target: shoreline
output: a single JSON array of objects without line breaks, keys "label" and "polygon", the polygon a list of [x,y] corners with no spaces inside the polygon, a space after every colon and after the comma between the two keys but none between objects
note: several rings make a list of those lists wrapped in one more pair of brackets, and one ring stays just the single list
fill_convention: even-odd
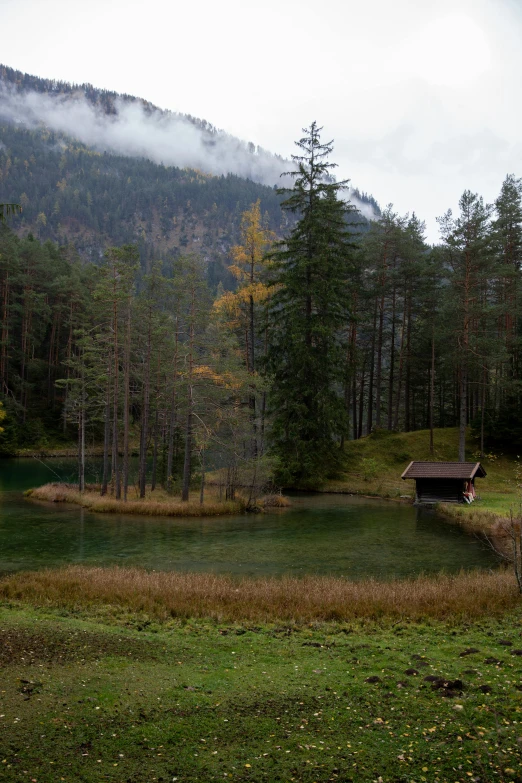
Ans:
[{"label": "shoreline", "polygon": [[[59,458],[78,459],[78,449],[74,446],[65,446],[61,448],[53,448],[49,450],[43,448],[28,450],[20,450],[14,453],[0,456],[0,459],[55,459]],[[85,458],[103,458],[103,447],[94,447],[86,450]],[[130,456],[138,456],[138,450],[131,452]]]},{"label": "shoreline", "polygon": [[[111,496],[100,496],[96,487],[81,494],[75,486],[57,482],[51,482],[40,487],[29,489],[24,493],[27,498],[50,502],[68,502],[98,513],[125,513],[147,516],[214,516],[243,513],[247,511],[246,504],[243,498],[232,501],[219,500],[213,497],[202,504],[197,500],[193,499],[184,504],[170,496],[153,499],[150,495],[147,499],[117,500]],[[508,517],[491,510],[479,507],[438,503],[430,507],[448,522],[462,527],[467,533],[477,535],[490,540],[497,554],[505,558],[505,548],[503,541],[507,533],[503,528],[509,520]],[[284,488],[289,492],[305,492],[318,495],[341,495],[405,505],[413,505],[413,497],[393,497],[371,493],[366,493],[338,488],[304,489]],[[269,508],[285,508],[292,504],[285,496],[272,495],[259,501],[254,510],[262,512]],[[206,485],[211,492],[214,485],[209,481]]]}]

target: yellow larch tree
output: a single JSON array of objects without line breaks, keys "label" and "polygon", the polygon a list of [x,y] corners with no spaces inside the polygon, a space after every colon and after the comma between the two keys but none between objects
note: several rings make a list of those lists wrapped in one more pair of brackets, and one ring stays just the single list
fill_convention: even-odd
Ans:
[{"label": "yellow larch tree", "polygon": [[245,365],[252,380],[249,401],[253,431],[253,454],[257,454],[257,422],[258,414],[256,400],[256,345],[257,331],[256,316],[258,307],[267,302],[269,291],[266,279],[268,262],[266,256],[276,238],[274,233],[264,225],[261,215],[260,201],[258,200],[243,213],[240,228],[241,244],[231,247],[232,264],[228,267],[238,282],[236,292],[226,292],[216,300],[215,307],[225,318],[230,328],[237,332],[244,345]]}]

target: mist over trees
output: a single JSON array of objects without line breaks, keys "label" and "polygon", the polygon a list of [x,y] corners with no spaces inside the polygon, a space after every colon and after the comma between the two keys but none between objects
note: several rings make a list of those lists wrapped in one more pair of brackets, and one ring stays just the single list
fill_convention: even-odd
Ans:
[{"label": "mist over trees", "polygon": [[[19,236],[31,231],[37,238],[63,244],[72,243],[83,259],[98,261],[108,247],[136,243],[144,269],[157,259],[170,262],[180,255],[195,252],[205,259],[208,283],[214,291],[220,281],[227,289],[233,286],[233,278],[227,269],[226,253],[239,241],[241,214],[259,199],[261,212],[272,230],[283,236],[293,218],[280,210],[281,198],[272,186],[282,184],[280,173],[285,171],[289,162],[217,130],[207,121],[166,112],[141,99],[83,85],[75,85],[34,77],[0,65],[0,183],[3,200],[21,204],[24,212],[10,223]],[[352,189],[351,197],[368,217],[378,213],[378,206],[373,198]],[[119,143],[101,145],[104,132],[122,136]],[[255,166],[261,167],[267,176],[256,176]],[[211,160],[217,161],[223,169],[216,173]],[[200,160],[198,150],[205,153]]]}]

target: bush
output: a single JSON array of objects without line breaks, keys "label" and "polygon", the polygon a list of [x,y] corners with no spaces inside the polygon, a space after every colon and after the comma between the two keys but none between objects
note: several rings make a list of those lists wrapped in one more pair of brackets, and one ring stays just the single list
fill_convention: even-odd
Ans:
[{"label": "bush", "polygon": [[380,464],[373,456],[368,458],[363,458],[361,461],[361,469],[364,481],[369,481],[372,479],[376,478],[379,473],[382,469]]}]

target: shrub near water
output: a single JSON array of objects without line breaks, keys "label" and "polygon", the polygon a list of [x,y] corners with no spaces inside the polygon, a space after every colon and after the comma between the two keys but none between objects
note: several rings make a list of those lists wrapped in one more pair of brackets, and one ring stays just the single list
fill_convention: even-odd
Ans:
[{"label": "shrub near water", "polygon": [[386,582],[367,580],[352,582],[337,578],[312,576],[237,580],[225,576],[209,574],[184,574],[169,572],[148,572],[138,569],[72,566],[62,569],[13,574],[0,580],[0,598],[27,602],[37,606],[59,607],[78,610],[98,605],[112,606],[117,611],[139,611],[161,621],[176,617],[210,618],[215,620],[268,622],[279,621],[302,623],[317,621],[348,621],[360,619],[464,619],[499,615],[518,606],[520,602],[514,577],[508,569],[491,573],[477,572]]}]

